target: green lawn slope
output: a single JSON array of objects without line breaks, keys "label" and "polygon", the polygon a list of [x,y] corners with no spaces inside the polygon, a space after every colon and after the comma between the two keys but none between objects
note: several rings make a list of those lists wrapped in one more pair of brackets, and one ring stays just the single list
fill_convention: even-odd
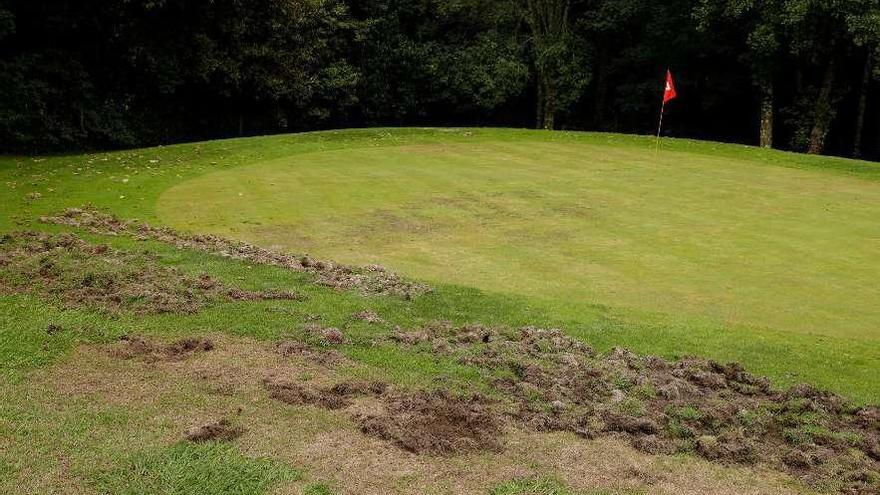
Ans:
[{"label": "green lawn slope", "polygon": [[[408,303],[375,296],[368,301],[388,319],[404,325],[440,318],[491,324],[557,326],[603,350],[617,345],[670,357],[692,354],[742,362],[752,371],[768,375],[781,385],[805,380],[864,402],[880,402],[880,385],[873,378],[880,368],[880,187],[880,166],[863,162],[683,140],[666,140],[658,153],[650,138],[601,134],[481,129],[377,129],[338,131],[200,143],[121,152],[61,156],[0,158],[0,231],[54,229],[36,220],[66,207],[91,204],[123,218],[137,218],[191,232],[215,233],[273,248],[358,264],[376,263],[438,287],[436,292]],[[0,295],[0,364],[15,373],[55,360],[78,341],[105,340],[129,331],[184,334],[208,328],[264,338],[275,338],[291,326],[289,318],[267,316],[266,305],[227,304],[190,316],[106,318],[86,311],[63,311],[30,297]],[[164,262],[195,272],[206,269],[255,288],[296,278],[269,268],[256,269],[207,256],[166,251]],[[469,380],[469,370],[441,363],[419,363],[388,350],[365,347],[351,352],[358,360],[415,380],[445,372]],[[314,290],[308,308],[340,320],[364,305],[358,296]],[[44,346],[45,325],[56,320],[84,330]]]}]

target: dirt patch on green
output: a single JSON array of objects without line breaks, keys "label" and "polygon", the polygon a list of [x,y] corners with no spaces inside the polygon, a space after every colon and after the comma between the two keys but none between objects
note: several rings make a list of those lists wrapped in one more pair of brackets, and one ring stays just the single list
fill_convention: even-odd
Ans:
[{"label": "dirt patch on green", "polygon": [[875,407],[855,407],[839,396],[803,384],[786,390],[775,390],[766,378],[754,376],[735,363],[724,364],[692,357],[673,362],[651,356],[639,356],[618,347],[606,355],[599,355],[588,346],[559,331],[528,327],[517,330],[492,328],[479,325],[455,326],[441,322],[424,327],[395,333],[390,339],[415,351],[445,354],[499,377],[493,385],[511,404],[507,413],[519,424],[538,431],[571,431],[583,437],[614,436],[628,439],[635,448],[651,453],[693,452],[711,460],[729,463],[762,464],[795,475],[814,487],[853,493],[876,493],[880,486],[880,411]]},{"label": "dirt patch on green", "polygon": [[187,430],[185,437],[192,442],[221,441],[231,441],[241,436],[244,432],[243,428],[234,425],[227,419],[221,419],[221,420],[209,423]]},{"label": "dirt patch on green", "polygon": [[403,449],[412,452],[445,455],[484,450],[500,450],[503,422],[501,417],[485,398],[478,395],[460,396],[441,390],[428,392],[404,393],[390,395],[384,399],[385,412],[377,415],[365,415],[358,418],[362,433],[389,441]]},{"label": "dirt patch on green", "polygon": [[121,359],[137,359],[149,362],[182,360],[192,355],[214,350],[215,344],[211,339],[201,338],[189,338],[176,341],[169,344],[161,344],[147,338],[138,336],[124,336],[117,344],[110,348],[109,352],[111,356]]},{"label": "dirt patch on green", "polygon": [[19,293],[31,293],[43,296],[59,298],[66,307],[91,307],[111,312],[128,311],[143,314],[170,313],[192,313],[215,301],[292,300],[301,299],[297,293],[284,291],[248,291],[228,286],[206,275],[194,276],[161,264],[157,257],[147,252],[126,252],[113,249],[105,245],[88,243],[71,234],[51,234],[20,232],[0,237],[0,291]]},{"label": "dirt patch on green", "polygon": [[354,319],[363,321],[372,324],[380,324],[386,322],[378,314],[370,310],[363,310],[351,315]]},{"label": "dirt patch on green", "polygon": [[284,340],[275,344],[274,349],[277,354],[286,357],[299,357],[326,367],[332,368],[350,362],[347,358],[334,349],[320,348],[316,348],[305,342],[296,340]]},{"label": "dirt patch on green", "polygon": [[292,405],[310,405],[332,410],[341,409],[351,405],[354,398],[370,395],[375,396],[381,396],[385,391],[388,385],[383,382],[341,382],[331,386],[317,389],[307,385],[285,381],[278,381],[272,378],[264,379],[264,385],[269,392],[271,398]]},{"label": "dirt patch on green", "polygon": [[354,290],[367,294],[390,294],[408,299],[430,292],[431,288],[426,285],[408,281],[378,265],[359,267],[346,266],[323,260],[317,260],[305,254],[297,255],[274,252],[251,244],[211,235],[188,235],[169,228],[154,227],[146,223],[135,221],[126,221],[91,208],[69,208],[60,215],[40,218],[43,222],[85,228],[92,232],[107,235],[125,235],[140,239],[150,239],[170,244],[182,249],[196,250],[253,263],[283,267],[289,270],[312,273],[318,284],[342,290]]}]

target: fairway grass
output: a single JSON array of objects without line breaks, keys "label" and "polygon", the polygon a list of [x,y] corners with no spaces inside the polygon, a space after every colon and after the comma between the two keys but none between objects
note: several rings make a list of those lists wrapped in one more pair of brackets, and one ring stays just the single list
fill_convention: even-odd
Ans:
[{"label": "fairway grass", "polygon": [[[865,402],[880,401],[880,385],[870,379],[880,367],[880,221],[880,166],[829,157],[811,157],[731,145],[667,139],[658,155],[647,138],[602,134],[479,129],[379,129],[329,132],[201,143],[113,153],[39,158],[0,157],[2,230],[50,228],[35,220],[66,207],[91,204],[125,218],[138,218],[194,232],[221,234],[270,247],[353,263],[379,263],[407,276],[428,281],[440,288],[435,295],[414,301],[420,319],[449,318],[490,323],[556,325],[602,349],[618,345],[671,357],[693,354],[741,362],[783,384],[807,380]],[[39,324],[51,319],[37,301],[34,317],[20,318],[17,299],[3,298],[7,349],[32,349],[30,353],[9,352],[8,360],[23,366],[48,362],[39,350]],[[118,335],[120,323],[98,322],[93,334]],[[236,332],[272,336],[278,332],[250,327]],[[75,322],[87,317],[75,312],[61,316]],[[191,263],[203,265],[205,256],[195,256]]]}]

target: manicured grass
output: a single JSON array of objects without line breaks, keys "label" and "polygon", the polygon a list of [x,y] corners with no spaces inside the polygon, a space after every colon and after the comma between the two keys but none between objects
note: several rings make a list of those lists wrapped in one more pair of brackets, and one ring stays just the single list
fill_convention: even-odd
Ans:
[{"label": "manicured grass", "polygon": [[642,141],[624,140],[617,144],[600,143],[596,137],[564,142],[548,141],[537,134],[510,143],[480,139],[473,143],[430,144],[377,149],[360,148],[299,155],[208,174],[175,186],[159,197],[159,218],[174,227],[231,235],[254,242],[358,264],[382,263],[415,277],[552,300],[703,318],[728,324],[772,328],[796,333],[880,340],[880,283],[880,260],[876,257],[880,230],[880,183],[848,176],[770,166],[760,160],[721,158],[703,152],[668,150],[656,156]]},{"label": "manicured grass", "polygon": [[[670,357],[693,354],[744,362],[751,371],[770,375],[779,385],[806,380],[864,402],[880,402],[880,384],[868,379],[880,368],[880,291],[880,260],[876,256],[880,231],[880,166],[833,158],[810,157],[711,143],[668,141],[657,156],[648,139],[613,135],[496,130],[387,129],[331,132],[213,142],[114,153],[37,158],[0,157],[0,229],[60,229],[37,223],[38,216],[89,203],[117,214],[200,232],[213,232],[341,261],[377,262],[410,276],[430,280],[439,290],[412,302],[339,293],[311,287],[303,276],[124,239],[110,239],[118,247],[148,247],[162,253],[163,262],[254,288],[298,287],[310,296],[306,303],[221,304],[193,316],[107,317],[85,311],[61,311],[31,297],[0,297],[0,362],[15,373],[51,362],[77,342],[106,341],[124,333],[185,334],[214,330],[269,339],[298,329],[310,313],[321,314],[326,324],[344,326],[363,344],[378,330],[442,318],[491,324],[559,326],[603,350],[618,345]],[[420,363],[392,348],[353,346],[346,353],[404,381],[427,381],[436,374],[474,381],[473,371],[455,363]],[[390,322],[381,329],[350,321],[351,313],[369,306]],[[51,341],[44,334],[49,322],[71,329]]]}]

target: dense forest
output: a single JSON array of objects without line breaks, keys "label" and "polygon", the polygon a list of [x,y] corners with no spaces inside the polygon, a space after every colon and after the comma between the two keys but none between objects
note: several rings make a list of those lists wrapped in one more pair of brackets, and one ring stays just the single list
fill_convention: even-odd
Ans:
[{"label": "dense forest", "polygon": [[0,0],[0,150],[37,151],[123,147],[209,138],[330,128],[387,125],[488,125],[648,133],[655,129],[666,67],[676,75],[680,98],[668,107],[666,134],[738,142],[809,152],[880,158],[880,51],[880,0]]}]

